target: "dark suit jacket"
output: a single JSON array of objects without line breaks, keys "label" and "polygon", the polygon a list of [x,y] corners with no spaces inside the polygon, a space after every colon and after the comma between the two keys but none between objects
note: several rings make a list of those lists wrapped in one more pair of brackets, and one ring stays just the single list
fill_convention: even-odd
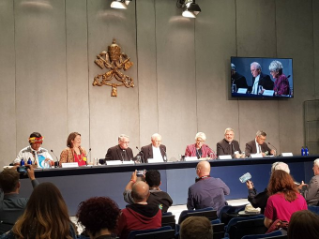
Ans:
[{"label": "dark suit jacket", "polygon": [[231,76],[233,83],[236,84],[238,90],[239,87],[240,88],[248,88],[247,82],[245,77],[241,75],[236,72],[236,73]]},{"label": "dark suit jacket", "polygon": [[232,157],[234,157],[234,153],[235,151],[239,151],[240,154],[241,152],[241,150],[240,150],[238,141],[234,140],[233,140],[230,145],[229,142],[225,139],[224,139],[217,143],[217,156],[222,155],[232,155]]},{"label": "dark suit jacket", "polygon": [[[251,153],[252,154],[256,154],[257,152],[256,143],[255,145],[255,140],[253,140],[247,143],[246,144],[245,153],[246,157],[249,157]],[[268,151],[269,155],[271,150],[266,143],[264,143],[261,145],[261,149],[263,153],[264,152]]]},{"label": "dark suit jacket", "polygon": [[[260,73],[260,76],[258,84],[258,88],[259,90],[259,86],[262,85],[262,87],[266,90],[273,90],[274,88],[274,83],[271,79],[270,76],[262,73]],[[256,77],[253,77],[252,82],[252,86],[250,87],[250,91],[252,91],[252,88],[254,84],[255,78]]]},{"label": "dark suit jacket", "polygon": [[[148,163],[148,159],[152,159],[153,157],[152,144],[148,144],[150,145],[143,146],[141,149],[141,152],[143,153],[140,153],[142,160],[143,163]],[[164,156],[165,156],[167,160],[166,151],[166,146],[161,144],[159,147],[160,149],[161,154],[164,160]]]},{"label": "dark suit jacket", "polygon": [[[123,155],[122,157],[123,150],[119,147],[121,146],[117,145],[116,146],[109,148],[105,157],[105,160],[123,160]],[[133,153],[131,148],[127,148],[126,150],[126,154],[127,154],[129,160],[133,160]]]}]

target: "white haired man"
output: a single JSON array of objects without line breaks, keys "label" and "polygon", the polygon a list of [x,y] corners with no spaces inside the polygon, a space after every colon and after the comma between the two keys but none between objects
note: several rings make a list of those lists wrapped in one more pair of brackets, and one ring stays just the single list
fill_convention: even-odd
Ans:
[{"label": "white haired man", "polygon": [[115,146],[108,149],[107,153],[105,157],[105,160],[117,160],[126,161],[133,160],[133,153],[131,148],[129,148],[129,136],[125,135],[126,134],[122,134],[118,136],[118,145]]},{"label": "white haired man", "polygon": [[[248,189],[248,200],[252,205],[253,207],[257,208],[257,207],[261,208],[261,213],[263,214],[266,206],[269,195],[267,193],[267,188],[262,192],[258,194],[257,195],[257,190],[255,189],[252,181],[248,180],[246,183],[246,185]],[[276,162],[272,164],[271,172],[273,172],[276,170],[280,170],[284,171],[289,174],[290,174],[290,170],[288,165],[286,163],[282,162]]]},{"label": "white haired man", "polygon": [[166,150],[166,146],[162,144],[161,145],[162,140],[162,136],[160,134],[156,133],[151,136],[151,144],[144,146],[141,148],[141,152],[139,153],[141,156],[143,164],[144,163],[148,163],[148,159],[156,159],[161,160],[164,162],[168,161],[167,160]]},{"label": "white haired man", "polygon": [[216,158],[216,154],[215,153],[208,145],[204,144],[206,140],[206,136],[205,133],[201,132],[198,132],[195,136],[195,144],[188,145],[185,152],[185,156],[188,157],[195,157],[195,155],[198,159],[203,158],[211,158],[215,159]]},{"label": "white haired man", "polygon": [[308,205],[317,206],[319,202],[319,158],[315,160],[314,161],[313,168],[314,175],[311,179],[308,185],[306,184],[302,181],[301,185],[299,187],[301,190],[301,192],[304,197],[305,198]]},{"label": "white haired man", "polygon": [[260,64],[257,62],[252,62],[250,66],[251,73],[253,77],[252,80],[252,85],[251,94],[256,94],[254,95],[262,94],[264,90],[273,90],[274,86],[274,82],[271,80],[270,76],[262,73],[262,69]]},{"label": "white haired man", "polygon": [[217,143],[217,156],[224,155],[230,155],[234,158],[243,158],[244,156],[241,151],[239,145],[238,141],[234,140],[234,130],[231,128],[226,128],[224,134],[224,139]]}]

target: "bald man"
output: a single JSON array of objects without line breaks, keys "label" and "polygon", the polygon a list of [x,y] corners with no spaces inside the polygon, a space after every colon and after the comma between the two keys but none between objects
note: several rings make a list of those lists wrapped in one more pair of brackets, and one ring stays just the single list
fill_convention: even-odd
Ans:
[{"label": "bald man", "polygon": [[210,176],[210,171],[211,169],[209,161],[202,161],[197,164],[196,171],[198,178],[196,179],[196,183],[189,187],[188,192],[188,198],[187,207],[189,210],[194,209],[200,209],[209,207],[213,207],[219,213],[220,209],[226,205],[228,205],[223,195],[229,195],[230,191],[229,187],[219,178],[215,178]]},{"label": "bald man", "polygon": [[147,201],[150,194],[148,184],[142,181],[137,182],[131,182],[133,183],[131,195],[134,200],[134,204],[127,205],[125,209],[123,209],[118,221],[117,235],[121,238],[126,239],[131,231],[138,230],[155,229],[161,227],[162,217],[162,212],[157,205],[148,205]]},{"label": "bald man", "polygon": [[161,160],[164,162],[168,161],[167,160],[166,150],[166,146],[162,144],[161,145],[162,140],[162,136],[160,134],[156,133],[151,136],[151,144],[144,146],[141,148],[141,152],[140,153],[143,163],[148,163],[148,159],[156,159]]}]

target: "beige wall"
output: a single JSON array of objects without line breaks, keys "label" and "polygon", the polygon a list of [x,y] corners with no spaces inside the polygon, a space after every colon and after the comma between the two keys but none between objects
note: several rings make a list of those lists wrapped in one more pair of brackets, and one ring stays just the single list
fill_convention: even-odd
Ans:
[{"label": "beige wall", "polygon": [[[213,148],[222,137],[225,127],[233,127],[242,149],[247,141],[252,140],[257,129],[264,129],[268,134],[268,141],[277,146],[278,150],[298,153],[304,139],[303,104],[305,100],[319,98],[319,4],[316,0],[245,0],[197,0],[203,12],[194,20],[181,18],[181,9],[177,9],[174,0],[133,0],[126,11],[110,9],[110,0],[2,0],[0,4],[0,124],[1,129],[0,142],[0,167],[13,160],[20,149],[26,146],[29,134],[33,131],[40,131],[46,137],[43,146],[48,149],[53,149],[58,156],[64,147],[67,136],[72,130],[82,133],[82,145],[87,149],[92,148],[92,158],[104,156],[108,148],[116,144],[118,134],[123,133],[130,135],[131,146],[136,154],[135,146],[142,146],[149,143],[151,134],[157,132],[162,134],[171,161],[184,153],[186,145],[194,142],[196,131],[203,131],[208,135],[207,143]],[[292,57],[294,61],[295,99],[279,101],[228,100],[229,58],[235,56]],[[111,43],[114,37],[135,64],[127,73],[135,82],[134,89],[118,88],[118,98],[110,97],[111,87],[92,87],[94,75],[105,72],[94,64],[95,57]]]}]

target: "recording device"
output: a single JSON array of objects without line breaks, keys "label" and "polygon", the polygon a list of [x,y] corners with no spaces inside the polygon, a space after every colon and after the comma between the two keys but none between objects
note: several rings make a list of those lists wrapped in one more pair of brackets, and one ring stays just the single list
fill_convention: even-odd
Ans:
[{"label": "recording device", "polygon": [[248,172],[246,173],[239,178],[239,179],[241,183],[245,183],[252,178],[251,174]]},{"label": "recording device", "polygon": [[29,168],[30,170],[30,166],[26,165],[24,166],[19,166],[17,167],[17,171],[20,175],[20,178],[28,178],[28,174],[27,169]]},{"label": "recording device", "polygon": [[269,142],[267,143],[274,148],[277,154],[277,152],[278,152],[275,146],[273,145]]},{"label": "recording device", "polygon": [[55,166],[55,167],[59,167],[59,161],[58,157],[57,157],[52,149],[50,150],[55,157],[56,158],[56,162],[54,162]]},{"label": "recording device", "polygon": [[144,170],[137,170],[137,177],[144,177],[145,173],[146,173],[146,169],[142,169]]},{"label": "recording device", "polygon": [[167,157],[166,152],[162,147],[162,150],[164,154],[163,161],[166,162],[167,162]]}]

